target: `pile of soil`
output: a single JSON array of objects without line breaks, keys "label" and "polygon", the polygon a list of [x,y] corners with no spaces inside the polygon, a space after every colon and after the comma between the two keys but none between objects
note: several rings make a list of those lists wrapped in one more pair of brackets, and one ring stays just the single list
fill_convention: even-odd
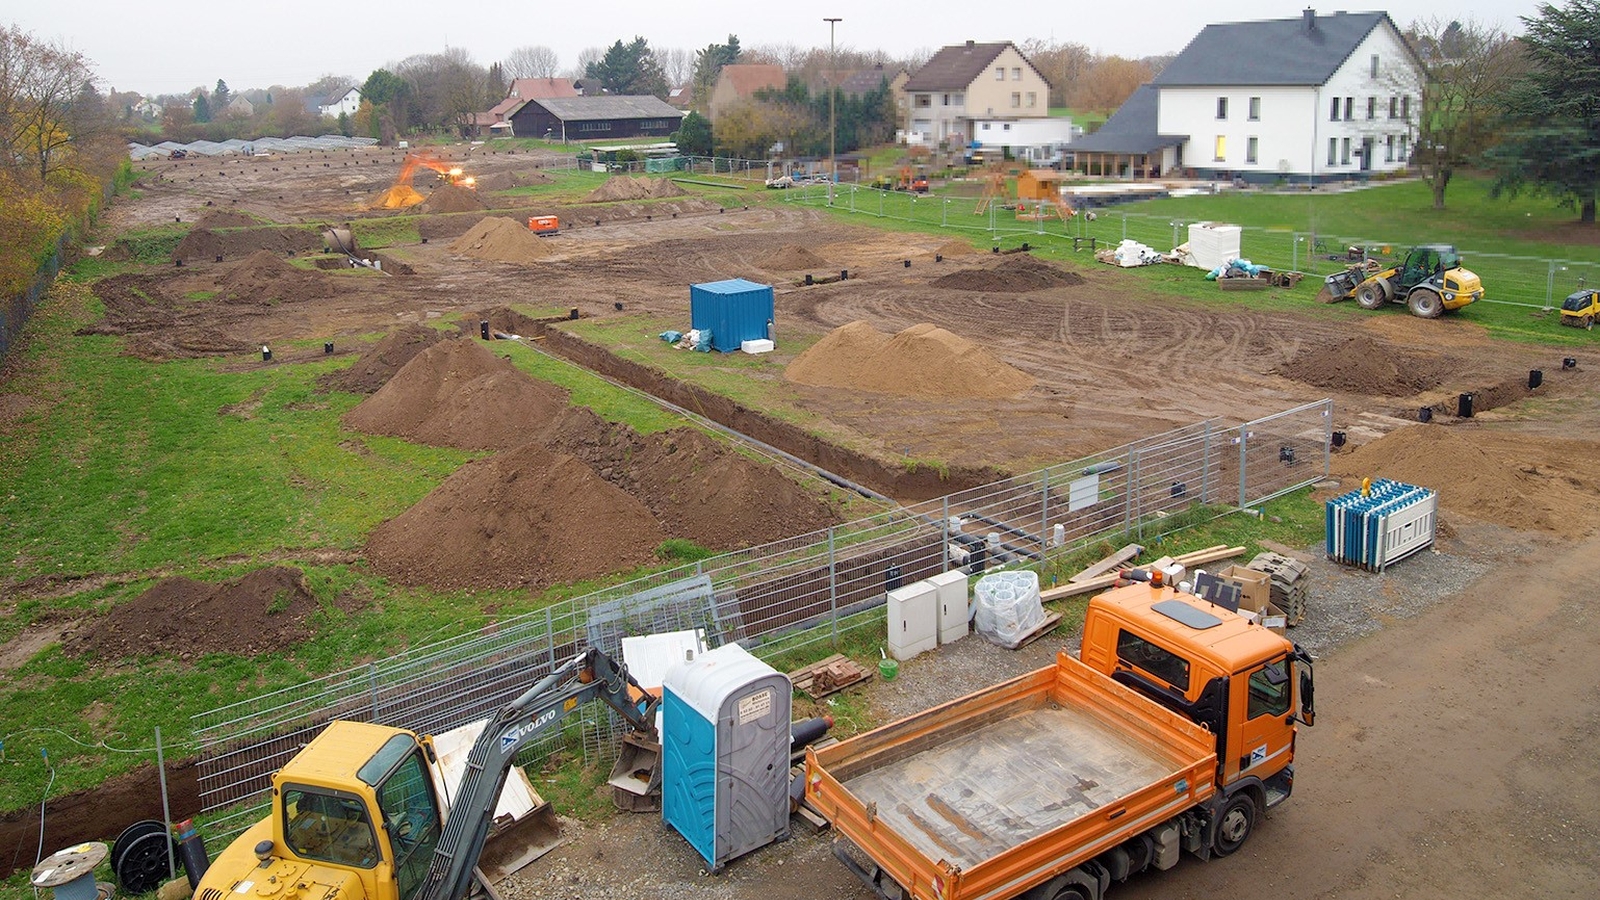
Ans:
[{"label": "pile of soil", "polygon": [[319,235],[307,229],[288,227],[259,227],[246,230],[216,232],[204,227],[196,226],[174,248],[173,258],[188,261],[210,261],[220,254],[226,260],[238,259],[259,251],[268,251],[279,256],[295,253],[319,251],[323,246]]},{"label": "pile of soil", "polygon": [[246,214],[233,210],[215,210],[204,213],[195,223],[196,228],[211,229],[245,227],[253,227],[261,224],[258,220]]},{"label": "pile of soil", "polygon": [[545,240],[514,219],[492,216],[484,218],[450,245],[452,251],[478,259],[516,264],[529,264],[550,255],[550,250]]},{"label": "pile of soil", "polygon": [[418,217],[415,222],[420,236],[429,240],[452,239],[460,236],[470,230],[485,218],[484,214],[457,214],[449,215]]},{"label": "pile of soil", "polygon": [[504,191],[527,185],[552,183],[555,179],[547,173],[537,171],[531,172],[501,172],[492,174],[479,179],[477,185],[479,190]]},{"label": "pile of soil", "polygon": [[837,328],[793,360],[785,369],[784,377],[790,381],[815,386],[844,388],[905,396],[940,397],[1011,397],[1033,386],[1035,379],[1003,362],[972,341],[926,322],[912,326],[891,337],[878,331],[868,323],[859,320]]},{"label": "pile of soil", "polygon": [[322,608],[298,568],[273,567],[255,571],[235,580],[209,584],[184,577],[165,578],[133,600],[118,605],[108,613],[63,638],[63,651],[71,656],[107,659],[169,653],[183,659],[195,659],[206,653],[277,654],[315,634],[309,619]]},{"label": "pile of soil", "polygon": [[783,246],[761,264],[763,268],[775,271],[786,271],[822,268],[829,266],[828,261],[800,245],[789,244]]},{"label": "pile of soil", "polygon": [[258,250],[232,268],[218,280],[219,293],[226,299],[235,302],[267,303],[333,297],[337,288],[321,271],[302,269],[291,265],[282,257],[268,250]]},{"label": "pile of soil", "polygon": [[688,192],[670,180],[636,176],[619,175],[611,178],[586,196],[585,202],[600,202],[659,199],[685,196]]},{"label": "pile of soil", "polygon": [[528,376],[488,350],[483,343],[463,338],[442,341],[414,355],[386,384],[344,416],[343,423],[354,430],[403,438],[426,444],[467,449],[506,450],[529,442],[566,407],[566,391]]},{"label": "pile of soil", "polygon": [[377,571],[402,583],[430,585],[440,589],[535,588],[628,570],[654,562],[654,550],[668,537],[646,507],[572,456],[553,453],[540,444],[529,444],[510,452],[468,463],[406,512],[376,528],[369,537],[366,553]]},{"label": "pile of soil", "polygon": [[426,198],[419,192],[409,185],[394,185],[375,194],[368,198],[367,204],[369,208],[380,209],[399,209],[408,208],[424,202]]},{"label": "pile of soil", "polygon": [[980,251],[967,242],[952,240],[938,247],[934,252],[945,257],[975,254]]},{"label": "pile of soil", "polygon": [[317,383],[322,390],[336,390],[362,394],[372,394],[389,382],[396,373],[420,353],[444,339],[444,335],[437,330],[415,324],[408,324],[389,333],[373,347],[366,351],[348,368],[320,376]]},{"label": "pile of soil", "polygon": [[999,264],[991,268],[962,270],[935,279],[931,285],[941,288],[973,291],[1018,293],[1085,284],[1085,279],[1076,273],[1067,271],[1023,253],[1005,256]]},{"label": "pile of soil", "polygon": [[442,185],[431,194],[422,205],[422,210],[429,213],[455,213],[476,211],[486,209],[487,205],[475,190],[455,185]]},{"label": "pile of soil", "polygon": [[1358,335],[1332,344],[1312,344],[1274,370],[1274,374],[1326,389],[1376,396],[1409,396],[1438,387],[1453,370],[1455,364],[1447,357],[1410,352],[1365,335]]},{"label": "pile of soil", "polygon": [[552,317],[540,320],[510,308],[502,306],[467,317],[460,322],[461,334],[476,338],[480,336],[479,322],[488,321],[492,333],[497,333],[527,337],[539,334],[541,330],[541,322],[566,320],[566,316]]},{"label": "pile of soil", "polygon": [[[1570,533],[1573,525],[1593,518],[1593,478],[1572,469],[1563,471],[1545,461],[1537,464],[1523,456],[1527,445],[1505,449],[1492,435],[1480,430],[1434,424],[1403,427],[1348,453],[1336,454],[1331,458],[1330,473],[1349,487],[1356,487],[1362,477],[1387,478],[1437,490],[1442,510],[1523,530],[1532,529],[1555,533]],[[1591,458],[1592,444],[1575,458]]]}]

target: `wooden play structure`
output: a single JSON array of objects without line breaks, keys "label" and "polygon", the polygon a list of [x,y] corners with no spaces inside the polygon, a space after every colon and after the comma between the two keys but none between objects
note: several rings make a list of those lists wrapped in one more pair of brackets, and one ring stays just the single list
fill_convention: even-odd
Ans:
[{"label": "wooden play structure", "polygon": [[1075,215],[1075,211],[1062,197],[1062,173],[1049,169],[1029,169],[1020,173],[1017,178],[1017,219],[1036,221],[1054,217],[1059,218],[1064,222]]}]

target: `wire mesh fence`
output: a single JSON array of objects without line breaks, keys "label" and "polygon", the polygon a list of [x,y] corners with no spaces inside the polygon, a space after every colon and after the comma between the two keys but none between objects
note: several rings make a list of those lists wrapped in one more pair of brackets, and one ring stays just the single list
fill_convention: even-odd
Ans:
[{"label": "wire mesh fence", "polygon": [[[974,573],[997,567],[1037,565],[1116,533],[1143,540],[1201,520],[1264,501],[1326,476],[1333,407],[1326,399],[1233,427],[1206,420],[1087,457],[770,544],[736,551],[620,584],[501,622],[490,630],[457,637],[197,715],[192,722],[201,747],[199,773],[202,804],[213,832],[237,833],[261,815],[271,775],[331,719],[350,719],[437,733],[486,717],[587,645],[617,655],[624,636],[701,628],[712,647],[737,641],[767,659],[837,644],[842,632],[883,626],[880,613],[887,589],[960,566]],[[561,730],[534,743],[521,757],[526,765],[561,751],[591,760],[614,748],[619,726],[608,711],[594,704],[574,711]]]}]

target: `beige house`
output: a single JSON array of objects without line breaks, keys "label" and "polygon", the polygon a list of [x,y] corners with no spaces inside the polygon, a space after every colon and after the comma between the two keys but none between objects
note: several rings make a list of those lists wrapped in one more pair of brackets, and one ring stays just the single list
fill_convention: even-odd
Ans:
[{"label": "beige house", "polygon": [[975,122],[982,120],[1049,118],[1049,82],[1012,42],[979,43],[969,40],[963,45],[944,47],[905,82],[902,88],[909,109],[904,135],[910,143],[964,145],[975,139]]},{"label": "beige house", "polygon": [[723,67],[712,89],[708,105],[708,117],[714,124],[721,114],[736,105],[750,100],[756,91],[767,89],[782,89],[786,83],[786,76],[782,67],[774,64],[731,64]]}]

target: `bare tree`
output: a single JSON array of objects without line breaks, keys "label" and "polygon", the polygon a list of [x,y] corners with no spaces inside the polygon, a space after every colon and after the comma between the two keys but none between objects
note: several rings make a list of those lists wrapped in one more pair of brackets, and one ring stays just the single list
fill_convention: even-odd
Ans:
[{"label": "bare tree", "polygon": [[0,166],[16,171],[22,169],[31,170],[41,184],[48,182],[52,171],[72,165],[72,146],[84,138],[91,122],[74,113],[74,101],[86,83],[93,79],[86,57],[57,44],[43,42],[15,26],[0,30]]},{"label": "bare tree", "polygon": [[667,81],[668,87],[680,87],[689,83],[693,75],[695,60],[694,52],[679,48],[653,49],[654,55]]},{"label": "bare tree", "polygon": [[1095,54],[1087,46],[1069,42],[1059,43],[1037,39],[1028,39],[1019,47],[1051,85],[1049,105],[1057,107],[1071,106],[1068,99],[1078,91],[1080,83],[1095,63]]},{"label": "bare tree", "polygon": [[1414,121],[1414,148],[1410,159],[1432,191],[1434,209],[1444,210],[1446,190],[1456,170],[1473,164],[1494,141],[1496,124],[1501,112],[1500,100],[1525,71],[1526,61],[1516,41],[1499,28],[1475,22],[1432,18],[1413,22],[1407,36],[1429,67],[1428,77],[1421,87],[1419,108]]},{"label": "bare tree", "polygon": [[[572,68],[567,70],[567,76],[575,82],[584,79],[590,66],[600,62],[604,59],[606,49],[599,47],[586,47],[579,53],[575,64]],[[600,89],[596,88],[592,93],[598,93]]]},{"label": "bare tree", "polygon": [[1116,56],[1097,57],[1079,78],[1066,98],[1066,106],[1085,112],[1114,112],[1141,85],[1149,81],[1152,76],[1150,69],[1145,63]]},{"label": "bare tree", "polygon": [[559,68],[559,57],[553,49],[540,45],[530,45],[517,48],[511,51],[503,62],[503,68],[508,79],[529,78],[554,78]]}]

